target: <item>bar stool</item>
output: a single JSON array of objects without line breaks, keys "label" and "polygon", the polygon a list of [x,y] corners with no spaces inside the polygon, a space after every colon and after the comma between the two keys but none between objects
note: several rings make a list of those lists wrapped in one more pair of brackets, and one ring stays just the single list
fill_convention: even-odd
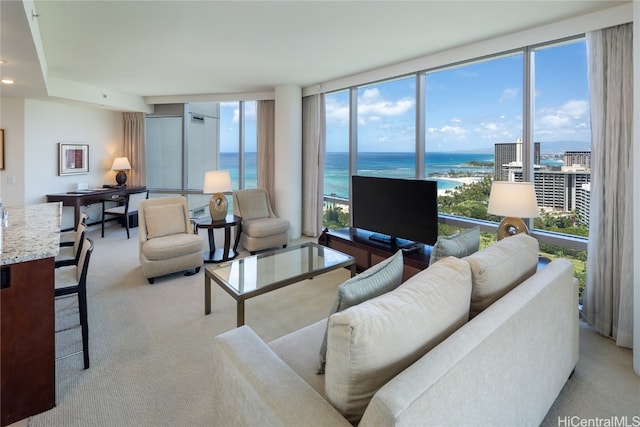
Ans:
[{"label": "bar stool", "polygon": [[[89,238],[85,238],[81,250],[78,264],[74,266],[69,266],[55,269],[55,289],[54,294],[55,298],[65,297],[76,294],[78,298],[79,318],[81,328],[84,363],[84,369],[89,369],[89,347],[88,342],[89,338],[88,325],[86,283],[90,258],[94,247],[93,241]],[[57,358],[60,359],[72,356],[80,353],[79,351]],[[60,332],[66,329],[55,331]]]}]

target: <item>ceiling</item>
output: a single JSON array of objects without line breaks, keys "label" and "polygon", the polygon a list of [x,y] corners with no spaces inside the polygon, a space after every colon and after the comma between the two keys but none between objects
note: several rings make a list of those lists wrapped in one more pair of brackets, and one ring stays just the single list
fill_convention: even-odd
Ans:
[{"label": "ceiling", "polygon": [[[0,49],[2,78],[14,78],[16,84],[1,87],[3,96],[38,97],[48,95],[45,81],[55,79],[140,96],[241,93],[271,91],[277,86],[291,84],[305,87],[460,46],[625,3],[610,0],[530,1],[289,1],[71,1],[37,0],[25,9],[21,1],[1,0]],[[36,23],[40,33],[40,41],[35,44],[29,28],[29,21]],[[39,44],[44,60],[38,61]]]}]

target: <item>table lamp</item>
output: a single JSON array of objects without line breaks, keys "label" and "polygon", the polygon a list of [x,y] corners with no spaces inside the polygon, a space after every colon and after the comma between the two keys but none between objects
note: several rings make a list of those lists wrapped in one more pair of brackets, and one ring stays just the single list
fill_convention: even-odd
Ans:
[{"label": "table lamp", "polygon": [[534,183],[528,182],[494,181],[492,184],[487,211],[489,214],[503,216],[505,216],[498,227],[497,236],[497,240],[520,233],[530,234],[528,228],[521,218],[530,218],[537,217],[539,213],[536,198]]},{"label": "table lamp", "polygon": [[213,221],[225,220],[228,210],[228,204],[226,196],[222,193],[232,191],[230,175],[228,171],[207,171],[205,175],[203,190],[203,194],[213,194],[209,204],[210,215]]},{"label": "table lamp", "polygon": [[123,171],[131,169],[131,165],[126,157],[115,157],[111,170],[118,171],[116,175],[116,181],[118,185],[123,186],[125,185],[127,178],[127,174]]}]

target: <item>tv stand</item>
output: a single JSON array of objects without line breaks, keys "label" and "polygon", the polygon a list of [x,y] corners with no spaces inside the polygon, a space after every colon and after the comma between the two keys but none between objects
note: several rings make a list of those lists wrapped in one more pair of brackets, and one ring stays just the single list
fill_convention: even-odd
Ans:
[{"label": "tv stand", "polygon": [[377,233],[373,233],[369,235],[368,239],[372,241],[382,243],[391,246],[395,246],[396,244],[396,238],[391,236],[386,235]]},{"label": "tv stand", "polygon": [[356,270],[361,272],[394,254],[397,250],[402,249],[404,262],[403,281],[428,267],[432,246],[405,241],[401,239],[392,239],[391,245],[388,237],[384,243],[371,238],[375,233],[361,229],[350,227],[336,230],[325,229],[319,238],[318,243],[352,256],[356,259]]}]

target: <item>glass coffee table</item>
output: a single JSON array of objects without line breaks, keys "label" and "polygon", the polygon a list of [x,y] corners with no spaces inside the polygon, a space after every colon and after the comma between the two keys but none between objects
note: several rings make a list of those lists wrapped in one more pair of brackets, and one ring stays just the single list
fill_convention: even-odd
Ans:
[{"label": "glass coffee table", "polygon": [[211,279],[236,300],[237,306],[237,326],[242,326],[244,322],[244,301],[250,298],[341,268],[350,267],[352,277],[356,274],[355,258],[324,246],[312,242],[300,245],[247,257],[205,268],[204,294],[205,302],[205,316],[211,313]]}]

